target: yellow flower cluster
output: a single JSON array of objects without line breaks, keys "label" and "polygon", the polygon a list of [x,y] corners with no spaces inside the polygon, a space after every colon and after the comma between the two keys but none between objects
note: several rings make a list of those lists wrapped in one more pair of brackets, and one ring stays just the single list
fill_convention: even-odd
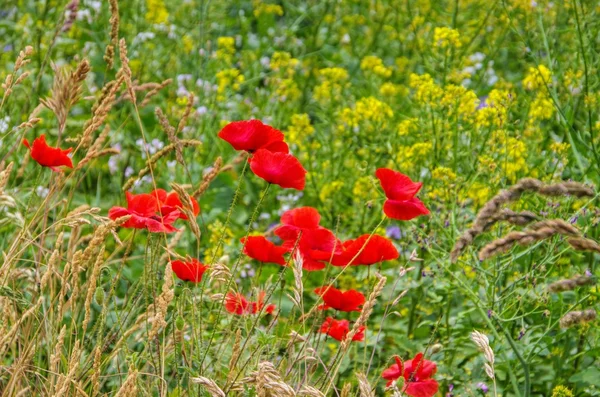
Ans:
[{"label": "yellow flower cluster", "polygon": [[572,69],[568,69],[564,75],[564,84],[566,88],[572,91],[577,88],[578,88],[580,84],[580,81],[585,73],[582,70],[574,71]]},{"label": "yellow flower cluster", "polygon": [[453,189],[451,189],[453,183],[456,179],[456,174],[450,169],[446,167],[436,167],[432,172],[432,177],[434,181],[438,182],[437,186],[430,190],[427,195],[429,198],[434,199],[445,201],[452,199],[454,195],[453,193]]},{"label": "yellow flower cluster", "polygon": [[217,48],[216,55],[217,59],[221,60],[227,63],[231,63],[235,54],[235,39],[232,37],[228,37],[219,37],[217,40]]},{"label": "yellow flower cluster", "polygon": [[301,90],[299,89],[298,85],[293,79],[289,78],[283,79],[275,79],[276,83],[275,96],[281,101],[294,101],[301,97]]},{"label": "yellow flower cluster", "polygon": [[368,199],[372,196],[375,191],[373,181],[370,176],[362,176],[356,180],[353,187],[352,192],[354,198],[360,200],[360,201]]},{"label": "yellow flower cluster", "polygon": [[254,9],[253,13],[256,18],[260,17],[262,15],[274,15],[281,16],[284,14],[283,9],[280,5],[263,3],[260,1],[254,1],[253,3]]},{"label": "yellow flower cluster", "polygon": [[229,69],[225,69],[217,72],[216,76],[218,88],[217,90],[218,96],[217,100],[224,100],[224,94],[229,86],[232,90],[237,91],[240,89],[240,85],[246,80],[239,70],[234,68]]},{"label": "yellow flower cluster", "polygon": [[390,82],[386,82],[381,85],[379,91],[382,96],[389,97],[391,97],[399,95],[407,95],[408,92],[406,87],[401,85],[394,84]]},{"label": "yellow flower cluster", "polygon": [[233,243],[235,234],[233,232],[229,227],[225,228],[222,222],[218,220],[216,220],[207,224],[207,228],[210,234],[210,237],[208,245],[210,248],[206,250],[204,258],[207,262],[211,260],[216,260],[220,258],[224,255],[224,247],[230,247]]},{"label": "yellow flower cluster", "polygon": [[437,106],[439,100],[443,94],[443,89],[435,83],[432,77],[428,74],[418,75],[413,73],[409,77],[409,87],[415,90],[414,97],[417,102],[424,104],[429,104],[432,106]]},{"label": "yellow flower cluster", "polygon": [[436,167],[432,172],[432,179],[447,182],[451,182],[455,180],[456,178],[456,174],[450,169],[446,167]]},{"label": "yellow flower cluster", "polygon": [[475,182],[470,185],[466,193],[467,197],[472,200],[476,207],[480,207],[484,205],[491,197],[491,190],[489,186],[480,182]]},{"label": "yellow flower cluster", "polygon": [[522,81],[523,87],[527,90],[538,90],[537,94],[535,98],[531,103],[529,113],[528,130],[534,130],[534,125],[536,121],[546,120],[551,118],[554,113],[554,106],[552,101],[549,96],[548,91],[546,87],[552,84],[552,74],[550,70],[542,64],[537,67],[530,67],[528,73]]},{"label": "yellow flower cluster", "polygon": [[492,141],[495,146],[494,150],[498,157],[498,161],[500,168],[503,172],[505,177],[512,182],[516,180],[519,175],[518,174],[526,172],[528,168],[526,161],[527,148],[524,142],[514,137],[509,136],[505,130],[497,130],[492,135]]},{"label": "yellow flower cluster", "polygon": [[551,72],[548,68],[543,65],[539,65],[538,67],[530,67],[526,76],[523,80],[523,87],[528,90],[535,90],[539,88],[545,88],[546,86],[551,84]]},{"label": "yellow flower cluster", "polygon": [[146,4],[147,10],[146,17],[145,15],[147,21],[154,24],[165,24],[168,20],[169,14],[166,8],[163,0],[146,0]]},{"label": "yellow flower cluster", "polygon": [[292,57],[290,53],[286,52],[275,51],[271,57],[269,66],[271,70],[276,71],[283,71],[287,74],[294,75],[294,69],[299,63],[298,59]]},{"label": "yellow flower cluster", "polygon": [[360,66],[363,71],[367,71],[371,72],[379,77],[388,78],[392,75],[392,70],[390,67],[386,67],[383,62],[379,57],[375,56],[367,56],[362,59]]},{"label": "yellow flower cluster", "polygon": [[450,84],[444,87],[444,92],[440,102],[441,105],[449,108],[451,117],[455,112],[462,117],[468,117],[474,114],[480,101],[474,91],[466,89],[465,87],[458,85]]},{"label": "yellow flower cluster", "polygon": [[574,396],[571,390],[564,386],[559,385],[554,388],[552,392],[552,397],[572,397]]},{"label": "yellow flower cluster", "polygon": [[502,126],[506,119],[508,110],[511,104],[515,99],[515,95],[512,91],[498,89],[494,89],[489,94],[484,107],[480,108],[477,112],[475,122],[478,127]]},{"label": "yellow flower cluster", "polygon": [[555,108],[552,101],[545,93],[539,93],[531,104],[529,112],[530,119],[529,122],[531,123],[535,120],[546,120],[551,118],[554,113]]},{"label": "yellow flower cluster", "polygon": [[319,103],[324,104],[328,102],[333,98],[337,98],[341,97],[343,88],[347,86],[349,77],[348,73],[345,69],[337,67],[330,68],[323,68],[318,71],[318,75],[320,82],[314,89],[313,96]]},{"label": "yellow flower cluster", "polygon": [[454,29],[445,27],[436,27],[434,30],[434,46],[442,49],[459,48],[461,47],[460,35],[458,31]]},{"label": "yellow flower cluster", "polygon": [[356,104],[354,108],[346,108],[341,111],[341,121],[348,126],[354,128],[359,126],[363,122],[370,122],[380,126],[384,125],[387,120],[393,117],[393,112],[390,106],[383,102],[373,97],[368,97],[364,98],[361,98]]},{"label": "yellow flower cluster", "polygon": [[286,133],[286,140],[290,143],[299,146],[309,137],[314,134],[315,130],[311,123],[310,119],[308,114],[294,114],[291,118],[291,122]]},{"label": "yellow flower cluster", "polygon": [[410,134],[412,132],[416,131],[418,119],[414,118],[410,118],[402,121],[398,124],[397,131],[399,136],[406,136]]},{"label": "yellow flower cluster", "polygon": [[324,185],[321,189],[319,195],[321,201],[325,202],[330,199],[334,197],[344,186],[344,181],[335,180],[337,181],[332,181]]}]

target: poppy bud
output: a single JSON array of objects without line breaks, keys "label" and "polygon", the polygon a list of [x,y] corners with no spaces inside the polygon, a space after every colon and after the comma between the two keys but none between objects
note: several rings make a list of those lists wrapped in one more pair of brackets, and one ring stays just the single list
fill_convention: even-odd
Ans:
[{"label": "poppy bud", "polygon": [[439,343],[435,343],[437,344],[432,345],[430,349],[430,353],[433,354],[440,352],[443,348],[443,345]]},{"label": "poppy bud", "polygon": [[176,329],[180,331],[184,328],[185,323],[183,318],[180,316],[179,315],[176,319],[175,323]]},{"label": "poppy bud", "polygon": [[95,295],[94,295],[96,303],[99,305],[103,305],[105,294],[104,295],[104,290],[100,287],[98,287],[95,292]]}]

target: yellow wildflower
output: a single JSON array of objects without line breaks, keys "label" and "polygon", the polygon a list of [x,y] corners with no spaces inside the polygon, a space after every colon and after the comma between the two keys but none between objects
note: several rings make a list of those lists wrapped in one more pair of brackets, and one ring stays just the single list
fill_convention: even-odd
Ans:
[{"label": "yellow wildflower", "polygon": [[163,0],[146,0],[147,12],[145,17],[148,22],[155,24],[165,24],[168,20],[169,14],[166,8]]},{"label": "yellow wildflower", "polygon": [[551,84],[551,72],[548,68],[543,65],[539,65],[538,67],[530,67],[528,73],[523,81],[523,85],[525,89],[530,90],[534,90]]}]

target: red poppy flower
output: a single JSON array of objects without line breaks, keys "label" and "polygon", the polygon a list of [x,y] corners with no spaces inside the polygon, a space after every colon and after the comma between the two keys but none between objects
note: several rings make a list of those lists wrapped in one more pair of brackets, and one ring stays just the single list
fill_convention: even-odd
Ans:
[{"label": "red poppy flower", "polygon": [[324,304],[320,305],[318,309],[324,310],[330,308],[337,310],[346,312],[357,311],[361,311],[361,307],[365,301],[364,295],[358,291],[354,290],[350,290],[343,292],[331,286],[315,288],[315,292],[322,297]]},{"label": "red poppy flower", "polygon": [[49,167],[52,171],[58,172],[62,171],[57,167],[64,166],[69,168],[73,168],[72,160],[68,156],[72,149],[71,148],[64,150],[57,147],[50,147],[46,142],[44,133],[42,135],[35,139],[31,146],[27,139],[23,139],[23,144],[30,150],[30,154],[33,159],[41,165],[45,167]]},{"label": "red poppy flower", "polygon": [[126,191],[127,204],[127,208],[119,207],[112,207],[108,214],[112,220],[128,215],[132,217],[121,226],[126,228],[147,229],[151,232],[162,232],[169,233],[179,230],[171,225],[179,216],[179,210],[171,211],[167,216],[162,216],[157,213],[159,209],[159,204],[155,195],[147,194],[141,194],[135,195]]},{"label": "red poppy flower", "polygon": [[264,124],[259,120],[248,120],[246,121],[238,121],[229,123],[219,132],[218,136],[229,143],[236,150],[244,150],[252,153],[260,149],[264,149],[271,152],[278,152],[289,153],[288,145],[284,141],[284,136],[282,132],[270,126]]},{"label": "red poppy flower", "polygon": [[[166,216],[170,213],[176,210],[179,212],[178,219],[188,220],[188,217],[182,212],[179,210],[184,206],[177,192],[168,193],[163,189],[157,189],[149,193],[156,196],[159,203],[160,210],[161,214]],[[197,201],[192,197],[191,198],[194,216],[196,216],[200,213],[200,209]]]},{"label": "red poppy flower", "polygon": [[418,353],[412,360],[408,360],[403,364],[400,358],[396,356],[394,358],[396,363],[382,372],[382,377],[388,381],[387,386],[391,385],[393,381],[403,377],[405,381],[402,392],[409,396],[416,397],[432,397],[437,393],[439,385],[432,377],[437,371],[436,363],[423,359],[423,353]]},{"label": "red poppy flower", "polygon": [[281,217],[281,221],[282,225],[275,230],[275,234],[284,240],[293,240],[297,239],[299,233],[302,232],[323,228],[319,226],[320,220],[320,215],[317,209],[310,207],[301,207],[285,211]]},{"label": "red poppy flower", "polygon": [[171,262],[172,270],[176,274],[178,278],[184,281],[190,281],[194,283],[199,283],[202,279],[204,272],[209,268],[201,263],[201,262],[194,258],[187,261],[176,260]]},{"label": "red poppy flower", "polygon": [[[349,322],[346,320],[336,320],[331,317],[327,317],[323,323],[321,327],[319,332],[326,334],[339,341],[343,341],[349,331]],[[361,326],[356,334],[353,336],[352,341],[363,341],[364,337],[365,327]]]},{"label": "red poppy flower", "polygon": [[415,197],[423,184],[420,182],[414,182],[407,176],[399,172],[384,168],[380,168],[375,172],[385,193],[387,199],[384,204],[383,211],[389,218],[401,220],[409,220],[422,215],[428,215],[430,212],[419,199]]},{"label": "red poppy flower", "polygon": [[298,190],[303,190],[305,186],[305,176],[307,172],[303,167],[296,157],[288,153],[280,152],[271,152],[265,149],[258,149],[249,160],[251,170],[259,177],[270,183],[278,185],[283,188],[292,188]]},{"label": "red poppy flower", "polygon": [[361,265],[370,265],[381,262],[399,258],[399,253],[390,240],[382,236],[365,234],[354,240],[347,240],[341,245],[341,249],[331,254],[331,252],[320,252],[315,255],[317,259],[328,261],[334,266]]},{"label": "red poppy flower", "polygon": [[303,269],[309,271],[315,271],[324,269],[327,265],[322,261],[329,260],[334,250],[340,248],[342,244],[331,231],[320,226],[318,229],[307,229],[303,230],[299,242],[297,237],[292,240],[284,240],[283,247],[285,247],[290,251],[295,249],[294,253],[300,255]]},{"label": "red poppy flower", "polygon": [[[311,207],[302,207],[290,210],[284,213],[281,218],[282,225],[277,228],[274,233],[284,241],[283,246],[290,251],[295,248],[297,253],[299,254],[303,262],[303,269],[309,271],[321,270],[326,266],[322,258],[316,258],[317,255],[324,256],[328,259],[335,247],[341,247],[341,243],[331,231],[319,225],[320,219],[320,215],[316,209]],[[300,233],[302,237],[298,240]]]},{"label": "red poppy flower", "polygon": [[275,263],[281,265],[285,265],[286,261],[283,255],[289,251],[287,248],[278,246],[268,240],[263,236],[250,236],[241,238],[240,241],[244,244],[243,249],[243,253],[252,258],[261,262],[270,263]]},{"label": "red poppy flower", "polygon": [[249,302],[242,294],[229,292],[226,297],[225,302],[225,307],[228,312],[239,315],[254,314],[260,313],[263,309],[268,314],[273,314],[276,308],[274,304],[265,305],[264,300],[266,293],[262,290],[259,294],[257,302]]}]

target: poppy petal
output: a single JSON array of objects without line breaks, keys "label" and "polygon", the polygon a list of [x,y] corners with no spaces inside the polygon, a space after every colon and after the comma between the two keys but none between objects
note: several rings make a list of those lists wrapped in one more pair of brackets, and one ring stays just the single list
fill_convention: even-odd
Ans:
[{"label": "poppy petal", "polygon": [[268,182],[278,185],[283,188],[292,188],[298,190],[303,190],[305,186],[305,176],[307,172],[298,160],[292,154],[277,152],[270,152],[264,149],[261,149],[256,151],[250,160],[250,167],[254,174]]},{"label": "poppy petal", "polygon": [[379,168],[376,172],[376,177],[378,178],[387,198],[395,200],[407,200],[415,196],[422,186],[422,182],[413,182],[410,178],[402,173],[385,168]]},{"label": "poppy petal", "polygon": [[239,240],[244,244],[243,249],[243,253],[252,258],[261,262],[274,263],[281,265],[285,265],[286,261],[283,255],[288,252],[288,248],[277,246],[263,236],[249,236]]},{"label": "poppy petal", "polygon": [[407,382],[403,390],[408,396],[415,397],[433,397],[437,392],[439,387],[438,382],[432,379],[427,379],[427,380],[412,382]]},{"label": "poppy petal", "polygon": [[232,122],[226,125],[218,134],[220,138],[228,142],[236,150],[241,150],[253,152],[262,148],[271,151],[282,152],[286,153],[290,150],[284,142],[283,144],[284,136],[282,132],[274,128],[263,123],[259,120],[245,120]]},{"label": "poppy petal", "polygon": [[383,210],[386,216],[393,219],[402,220],[410,220],[422,215],[428,215],[430,212],[418,198],[414,197],[412,199],[403,201],[391,200],[386,200],[384,204]]}]

